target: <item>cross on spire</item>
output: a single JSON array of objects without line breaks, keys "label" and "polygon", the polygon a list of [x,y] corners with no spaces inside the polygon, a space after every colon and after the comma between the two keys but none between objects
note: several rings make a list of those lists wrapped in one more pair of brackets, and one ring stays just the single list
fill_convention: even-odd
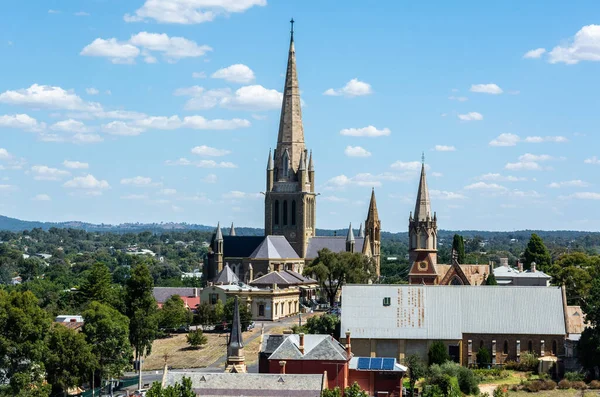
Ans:
[{"label": "cross on spire", "polygon": [[293,41],[294,28],[294,24],[295,22],[293,18],[290,20],[291,28],[291,38]]}]

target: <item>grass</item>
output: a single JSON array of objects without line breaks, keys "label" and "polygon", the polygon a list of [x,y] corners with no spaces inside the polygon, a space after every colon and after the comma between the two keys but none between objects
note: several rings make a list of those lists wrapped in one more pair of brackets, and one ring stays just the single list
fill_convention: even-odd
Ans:
[{"label": "grass", "polygon": [[[534,393],[523,391],[515,392],[509,391],[508,396],[511,397],[571,397],[580,396],[582,395],[580,390],[571,389],[567,390],[561,390],[557,389],[550,391],[541,391]],[[585,391],[584,396],[589,397],[595,397],[599,395],[597,391],[589,391]]]}]

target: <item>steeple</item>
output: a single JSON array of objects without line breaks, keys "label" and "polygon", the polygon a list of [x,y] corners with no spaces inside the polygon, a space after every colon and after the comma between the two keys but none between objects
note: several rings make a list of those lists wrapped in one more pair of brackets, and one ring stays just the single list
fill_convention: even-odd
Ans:
[{"label": "steeple", "polygon": [[218,223],[215,234],[215,241],[222,241],[223,239],[222,230],[221,232],[220,223],[219,221]]},{"label": "steeple", "polygon": [[312,149],[310,152],[308,167],[309,171],[314,172],[314,167],[312,153]]},{"label": "steeple", "polygon": [[365,224],[365,233],[368,239],[373,257],[376,267],[376,274],[378,278],[380,274],[381,230],[381,220],[379,219],[375,195],[374,188],[372,190],[368,212]]},{"label": "steeple", "polygon": [[346,251],[349,252],[354,252],[355,250],[355,239],[351,223],[350,223],[346,239]]},{"label": "steeple", "polygon": [[273,159],[271,149],[269,151],[267,167],[267,171],[270,171],[274,169]]},{"label": "steeple", "polygon": [[290,25],[292,25],[290,43],[288,55],[287,67],[280,120],[279,129],[276,152],[275,150],[276,159],[275,163],[279,164],[279,157],[283,155],[285,149],[288,149],[292,169],[296,173],[300,157],[305,148],[304,136],[302,119],[300,93],[296,68],[296,59],[293,32],[293,18]]},{"label": "steeple", "polygon": [[416,201],[415,208],[413,216],[414,220],[419,221],[424,221],[432,218],[433,214],[432,215],[431,209],[426,177],[424,158],[423,157],[420,179]]},{"label": "steeple", "polygon": [[236,236],[236,233],[233,222],[232,221],[230,229],[229,236]]},{"label": "steeple", "polygon": [[360,224],[358,235],[359,238],[363,238],[365,237],[363,227],[362,221]]},{"label": "steeple", "polygon": [[367,218],[365,225],[367,228],[370,223],[379,221],[378,213],[375,196],[374,189],[373,187],[371,196],[370,201]]},{"label": "steeple", "polygon": [[238,297],[235,295],[234,300],[233,321],[232,319],[231,330],[227,351],[227,364],[225,372],[231,372],[236,373],[247,372],[245,361],[244,350],[239,309]]}]

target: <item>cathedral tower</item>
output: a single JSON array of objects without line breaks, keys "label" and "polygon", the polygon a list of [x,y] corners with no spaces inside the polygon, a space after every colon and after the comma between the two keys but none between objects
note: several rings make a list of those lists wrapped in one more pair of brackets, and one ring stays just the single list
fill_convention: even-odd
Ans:
[{"label": "cathedral tower", "polygon": [[296,69],[296,61],[292,21],[292,25],[285,83],[277,143],[273,154],[269,153],[267,168],[267,178],[265,197],[265,235],[284,235],[301,258],[305,257],[308,240],[315,235],[316,196],[314,190],[314,169],[312,154],[308,152],[305,146],[301,110],[300,93]]},{"label": "cathedral tower", "polygon": [[370,245],[371,251],[376,267],[376,274],[378,278],[380,275],[380,259],[381,223],[378,214],[374,190],[373,188],[366,221],[365,222],[365,231]]}]

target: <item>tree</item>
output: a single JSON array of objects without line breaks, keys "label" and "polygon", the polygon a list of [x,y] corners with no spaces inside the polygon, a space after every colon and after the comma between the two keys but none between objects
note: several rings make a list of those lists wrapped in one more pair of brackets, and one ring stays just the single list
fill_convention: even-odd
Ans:
[{"label": "tree", "polygon": [[202,302],[196,309],[196,313],[194,317],[194,324],[204,327],[215,324],[218,320],[215,315],[215,307],[207,302]]},{"label": "tree", "polygon": [[[127,281],[125,299],[126,313],[130,320],[129,333],[129,338],[132,345],[135,350],[136,361],[140,362],[140,358],[150,353],[152,348],[152,343],[157,336],[158,326],[157,305],[152,293],[153,289],[153,281],[148,268],[144,263],[136,266],[132,271],[131,277]],[[139,382],[141,388],[141,365],[139,365]]]},{"label": "tree", "polygon": [[190,331],[188,335],[186,336],[187,342],[192,348],[198,348],[207,343],[208,341],[207,337],[204,335],[201,329],[198,328],[195,330]]},{"label": "tree", "polygon": [[442,341],[436,341],[432,343],[432,344],[428,352],[428,359],[429,365],[436,364],[440,365],[451,359],[448,353],[447,349],[445,345]]},{"label": "tree", "polygon": [[491,357],[490,353],[488,349],[484,347],[481,347],[477,353],[476,355],[477,359],[477,362],[480,367],[487,367],[491,362]]},{"label": "tree", "polygon": [[341,395],[341,391],[338,386],[333,389],[326,389],[322,391],[321,396],[322,397],[342,397]]},{"label": "tree", "polygon": [[190,378],[184,377],[182,379],[182,384],[177,383],[173,386],[170,385],[164,388],[162,387],[160,382],[154,382],[152,386],[146,394],[146,397],[196,397],[196,395],[192,389],[192,382]]},{"label": "tree", "polygon": [[552,283],[555,285],[564,285],[566,290],[567,302],[570,305],[582,305],[583,300],[585,300],[591,287],[591,282],[600,275],[600,256],[595,255],[591,256],[581,252],[572,253],[562,255],[553,263],[548,272],[553,278]]},{"label": "tree", "polygon": [[340,323],[340,319],[337,315],[323,314],[324,315],[309,317],[305,324],[306,331],[310,334],[316,334],[337,335]]},{"label": "tree", "polygon": [[551,257],[543,241],[537,234],[533,233],[528,243],[523,255],[524,267],[526,269],[530,269],[532,262],[535,262],[538,270],[546,270],[550,268],[551,262]]},{"label": "tree", "polygon": [[375,267],[372,259],[367,257],[361,253],[340,252],[335,253],[325,248],[318,252],[318,255],[309,266],[304,269],[304,274],[308,276],[314,275],[320,284],[321,290],[325,292],[328,298],[330,305],[334,305],[338,292],[345,283],[366,283],[371,278],[375,276]]},{"label": "tree", "polygon": [[455,234],[453,238],[453,241],[452,248],[457,254],[458,263],[460,264],[464,264],[465,262],[465,251],[464,240],[462,236],[457,234]]},{"label": "tree", "polygon": [[8,385],[10,395],[17,395],[20,391],[31,387],[34,381],[31,374],[44,373],[43,359],[47,353],[47,345],[45,339],[52,322],[50,317],[38,304],[38,299],[29,291],[24,292],[12,291],[8,293],[0,289],[0,385]]},{"label": "tree", "polygon": [[494,274],[493,269],[487,277],[486,276],[485,284],[488,285],[497,285],[497,281]]},{"label": "tree", "polygon": [[[239,312],[242,332],[246,330],[252,321],[252,314],[246,303],[241,303],[243,304],[239,304]],[[229,298],[226,303],[224,307],[224,319],[227,323],[227,324],[231,325],[233,321],[234,298]]]},{"label": "tree", "polygon": [[126,316],[109,306],[98,302],[92,302],[83,314],[84,320],[83,333],[97,359],[101,378],[104,379],[116,378],[122,375],[125,370],[129,367],[132,355],[132,349],[129,340],[129,320]]},{"label": "tree", "polygon": [[414,387],[417,381],[421,378],[426,375],[426,367],[418,355],[415,354],[407,356],[404,360],[404,364],[408,369],[409,382],[409,386],[411,393],[411,397],[415,396],[414,395]]},{"label": "tree", "polygon": [[344,389],[344,397],[369,397],[369,394],[360,388],[359,383],[355,382],[350,386]]},{"label": "tree", "polygon": [[88,275],[81,285],[79,294],[80,296],[80,300],[83,304],[94,301],[106,304],[110,304],[112,300],[111,295],[112,289],[111,285],[112,277],[110,271],[106,265],[97,261],[92,267]]},{"label": "tree", "polygon": [[91,347],[85,340],[85,336],[77,331],[66,327],[60,324],[56,324],[51,328],[48,340],[48,351],[44,359],[48,382],[52,384],[54,393],[65,392],[72,387],[78,386],[88,379],[91,372],[96,368],[97,362]]},{"label": "tree", "polygon": [[188,325],[191,321],[191,313],[185,306],[184,302],[179,295],[171,295],[163,305],[159,312],[159,325],[161,328],[174,329],[178,328],[183,325]]}]

